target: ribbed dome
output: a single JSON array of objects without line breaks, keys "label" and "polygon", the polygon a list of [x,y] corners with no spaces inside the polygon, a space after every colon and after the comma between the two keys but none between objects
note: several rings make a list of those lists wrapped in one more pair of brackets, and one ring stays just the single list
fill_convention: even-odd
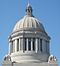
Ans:
[{"label": "ribbed dome", "polygon": [[44,30],[44,29],[43,25],[35,18],[27,15],[25,16],[20,20],[17,22],[13,30],[13,32],[15,32],[21,30],[33,29],[33,28],[42,30],[43,32]]},{"label": "ribbed dome", "polygon": [[22,19],[17,22],[13,30],[13,32],[15,32],[21,30],[28,30],[26,29],[30,30],[34,29],[33,28],[37,30],[44,31],[45,31],[43,25],[40,23],[42,22],[40,22],[33,16],[32,12],[33,12],[32,8],[28,2],[28,4],[26,8],[26,17],[25,15]]},{"label": "ribbed dome", "polygon": [[32,11],[33,13],[32,7],[28,4],[26,8],[26,15],[21,19],[17,22],[14,28],[12,33],[9,38],[9,53],[11,57],[11,61],[13,62],[25,64],[24,63],[28,64],[26,63],[36,63],[47,62],[49,54],[49,42],[50,38],[47,33],[46,33],[44,28],[42,24],[41,25],[41,21],[38,20],[33,16]]}]

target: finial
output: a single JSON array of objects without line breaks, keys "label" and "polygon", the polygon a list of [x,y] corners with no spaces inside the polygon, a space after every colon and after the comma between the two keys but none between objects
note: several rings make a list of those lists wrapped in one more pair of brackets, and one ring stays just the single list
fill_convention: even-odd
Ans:
[{"label": "finial", "polygon": [[27,0],[28,4],[27,2],[26,13],[28,16],[32,16],[32,7],[30,5],[29,0]]},{"label": "finial", "polygon": [[30,4],[29,0],[27,0],[27,4],[30,5]]},{"label": "finial", "polygon": [[28,0],[27,1],[27,7],[30,7],[28,6],[32,7],[30,6],[30,1]]}]

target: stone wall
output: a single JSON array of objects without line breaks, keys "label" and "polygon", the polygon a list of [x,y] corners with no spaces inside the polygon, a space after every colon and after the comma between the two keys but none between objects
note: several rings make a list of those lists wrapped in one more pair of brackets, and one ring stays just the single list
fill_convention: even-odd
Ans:
[{"label": "stone wall", "polygon": [[12,62],[8,63],[6,63],[6,62],[1,65],[3,66],[58,66],[58,64],[54,63],[56,64],[52,63],[46,63],[48,62],[42,63],[23,63],[25,64],[19,63],[10,63]]}]

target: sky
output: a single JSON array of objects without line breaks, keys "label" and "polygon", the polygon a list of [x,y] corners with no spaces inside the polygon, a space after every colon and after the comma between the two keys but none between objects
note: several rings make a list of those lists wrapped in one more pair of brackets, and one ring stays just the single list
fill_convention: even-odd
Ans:
[{"label": "sky", "polygon": [[[33,9],[33,15],[39,20],[40,20],[45,28],[46,31],[51,38],[50,43],[50,53],[57,57],[58,62],[59,66],[60,66],[60,0],[30,0],[30,3]],[[9,44],[8,40],[8,36],[10,36],[10,34],[11,34],[16,23],[17,21],[18,23],[18,19],[19,20],[26,14],[25,11],[27,3],[27,0],[0,0],[0,63],[2,62],[4,57],[8,52],[8,46]],[[1,66],[1,64],[0,65]]]}]

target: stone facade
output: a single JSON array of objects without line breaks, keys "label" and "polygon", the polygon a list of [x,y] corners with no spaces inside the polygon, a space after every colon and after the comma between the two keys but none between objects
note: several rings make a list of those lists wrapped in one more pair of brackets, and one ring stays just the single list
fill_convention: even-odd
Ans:
[{"label": "stone facade", "polygon": [[4,66],[58,66],[58,64],[54,63],[56,64],[50,63],[26,63],[22,64],[18,63],[10,63],[9,61],[8,65],[6,61],[6,64],[1,65]]}]

